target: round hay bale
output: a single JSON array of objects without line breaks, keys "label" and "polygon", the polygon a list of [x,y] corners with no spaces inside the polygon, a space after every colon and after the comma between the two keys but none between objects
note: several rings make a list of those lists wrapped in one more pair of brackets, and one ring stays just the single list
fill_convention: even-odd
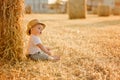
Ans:
[{"label": "round hay bale", "polygon": [[92,9],[92,13],[95,14],[97,14],[98,10],[98,8],[97,7],[93,7]]},{"label": "round hay bale", "polygon": [[120,6],[120,0],[115,0],[115,6]]},{"label": "round hay bale", "polygon": [[82,18],[86,18],[87,7],[86,4],[86,0],[69,0],[68,3],[68,9],[69,19],[77,19],[80,18],[78,19]]},{"label": "round hay bale", "polygon": [[120,15],[120,7],[114,7],[112,12],[114,16],[115,15]]},{"label": "round hay bale", "polygon": [[31,5],[30,7],[29,5],[25,7],[25,13],[27,14],[31,14],[32,12],[32,10]]},{"label": "round hay bale", "polygon": [[98,8],[98,16],[110,16],[111,12],[111,10],[109,6],[105,5],[99,5]]},{"label": "round hay bale", "polygon": [[92,11],[92,6],[91,5],[87,5],[87,11]]},{"label": "round hay bale", "polygon": [[23,7],[24,9],[23,3],[24,3],[23,1],[25,0],[1,0],[0,3],[0,47],[1,45],[0,50],[0,60],[6,61],[7,59],[8,61],[8,63],[14,61],[12,62],[17,61],[18,61],[22,59],[23,59],[23,44],[24,46],[23,41],[23,34],[22,30],[23,31],[21,26],[23,19],[22,21],[23,15]]}]

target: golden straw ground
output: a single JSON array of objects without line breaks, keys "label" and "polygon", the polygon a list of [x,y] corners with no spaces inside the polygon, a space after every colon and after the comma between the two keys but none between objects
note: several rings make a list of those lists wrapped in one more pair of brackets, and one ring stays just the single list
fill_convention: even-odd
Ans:
[{"label": "golden straw ground", "polygon": [[[6,65],[2,67],[0,62],[1,69],[0,67],[0,79],[23,80],[74,80],[91,80],[89,79],[98,80],[119,80],[120,78],[119,74],[120,74],[119,69],[120,71],[120,53],[119,55],[120,49],[120,22],[120,18],[117,16],[104,17],[100,17],[92,15],[88,15],[88,18],[84,20],[69,20],[67,15],[58,14],[54,15],[50,14],[31,14],[25,16],[24,23],[25,25],[30,20],[36,18],[44,22],[47,26],[42,35],[41,38],[42,39],[44,44],[52,48],[53,50],[52,49],[53,54],[59,55],[61,56],[61,60],[57,62],[43,61],[35,62],[28,60],[20,63],[15,66]],[[25,29],[26,25],[22,27]]]}]

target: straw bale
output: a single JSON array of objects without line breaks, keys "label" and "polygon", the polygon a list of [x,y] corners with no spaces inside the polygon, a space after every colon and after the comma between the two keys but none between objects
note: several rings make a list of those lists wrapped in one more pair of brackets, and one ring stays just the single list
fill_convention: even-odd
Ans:
[{"label": "straw bale", "polygon": [[9,60],[9,62],[12,61],[18,61],[22,59],[23,55],[23,37],[21,23],[22,25],[23,9],[23,2],[24,4],[23,0],[1,0],[0,3],[0,60]]},{"label": "straw bale", "polygon": [[112,12],[114,16],[115,15],[120,15],[120,7],[114,7]]},{"label": "straw bale", "polygon": [[98,10],[98,8],[97,7],[93,7],[92,9],[92,13],[95,14],[97,14]]},{"label": "straw bale", "polygon": [[32,9],[30,5],[29,5],[25,7],[25,13],[27,14],[31,14],[32,13]]},{"label": "straw bale", "polygon": [[86,0],[69,0],[68,5],[68,10],[69,18],[72,19],[82,18],[86,18],[86,10],[87,12],[86,8],[87,10],[86,4]]},{"label": "straw bale", "polygon": [[91,11],[92,10],[92,6],[91,5],[87,5],[87,11]]},{"label": "straw bale", "polygon": [[99,5],[98,8],[98,16],[109,16],[111,14],[111,10],[109,6],[105,5]]}]

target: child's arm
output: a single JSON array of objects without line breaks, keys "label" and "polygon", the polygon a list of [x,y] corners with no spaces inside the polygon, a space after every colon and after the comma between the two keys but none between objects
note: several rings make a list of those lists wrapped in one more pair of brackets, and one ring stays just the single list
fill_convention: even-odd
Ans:
[{"label": "child's arm", "polygon": [[[36,45],[38,46],[38,47],[47,54],[50,55],[51,55],[51,52],[45,47],[41,44],[40,43]],[[60,57],[58,56],[50,56],[51,58],[49,59],[55,61],[60,60]]]},{"label": "child's arm", "polygon": [[51,55],[51,52],[45,47],[40,43],[36,45],[38,46],[38,47],[47,54],[50,55]]}]

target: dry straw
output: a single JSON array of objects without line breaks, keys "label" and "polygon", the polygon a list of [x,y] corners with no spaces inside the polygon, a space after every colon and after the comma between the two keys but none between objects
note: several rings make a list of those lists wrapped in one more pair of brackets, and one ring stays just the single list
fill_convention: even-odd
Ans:
[{"label": "dry straw", "polygon": [[105,5],[99,5],[98,8],[98,16],[109,16],[111,12],[111,10],[109,6]]},{"label": "dry straw", "polygon": [[95,14],[97,14],[98,10],[98,8],[97,7],[93,7],[92,9],[92,13]]},{"label": "dry straw", "polygon": [[92,10],[92,6],[91,5],[87,5],[87,10],[90,11]]},{"label": "dry straw", "polygon": [[27,14],[31,14],[32,13],[32,9],[30,5],[29,5],[25,7],[25,13]]},{"label": "dry straw", "polygon": [[23,0],[1,0],[0,3],[0,60],[9,60],[9,62],[12,61],[17,61],[22,59],[23,55],[23,39],[22,41],[23,37],[22,38],[23,33],[22,35],[21,21],[23,14]]},{"label": "dry straw", "polygon": [[86,18],[86,10],[87,12],[86,7],[86,0],[69,0],[68,5],[68,10],[69,18],[72,19],[82,18]]},{"label": "dry straw", "polygon": [[113,11],[113,15],[120,15],[120,7],[114,7]]}]

